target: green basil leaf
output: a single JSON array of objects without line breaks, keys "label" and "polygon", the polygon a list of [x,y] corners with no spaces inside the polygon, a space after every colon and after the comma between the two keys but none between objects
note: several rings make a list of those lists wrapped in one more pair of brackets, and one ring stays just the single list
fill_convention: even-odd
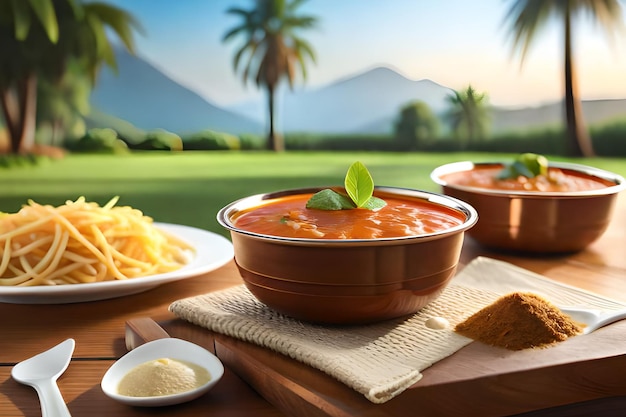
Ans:
[{"label": "green basil leaf", "polygon": [[373,196],[374,186],[373,180],[365,165],[357,161],[351,165],[346,175],[344,184],[348,196],[329,189],[322,190],[313,195],[306,203],[306,208],[310,209],[331,210],[341,210],[359,208],[374,210],[384,207],[387,203],[383,200]]},{"label": "green basil leaf", "polygon": [[506,165],[501,171],[499,171],[495,177],[496,179],[501,180],[516,178],[516,176],[512,169],[510,165]]},{"label": "green basil leaf", "polygon": [[374,210],[379,209],[387,205],[387,203],[383,200],[377,197],[373,196],[362,206],[362,208],[370,210]]},{"label": "green basil leaf", "polygon": [[531,178],[535,176],[534,172],[522,162],[518,160],[513,163],[511,168],[513,172],[514,172],[519,176],[523,176],[529,178]]},{"label": "green basil leaf", "polygon": [[497,179],[514,179],[520,176],[531,178],[541,175],[548,175],[548,161],[545,156],[531,153],[524,153],[517,157],[514,162],[504,167],[504,169],[497,174]]},{"label": "green basil leaf", "polygon": [[525,153],[518,158],[518,162],[522,164],[531,172],[533,176],[547,175],[548,171],[548,161],[545,156],[531,153]]},{"label": "green basil leaf", "polygon": [[370,174],[365,165],[358,161],[351,165],[346,175],[344,185],[349,196],[356,205],[356,207],[363,207],[372,196],[374,189],[374,183]]},{"label": "green basil leaf", "polygon": [[316,193],[307,201],[306,208],[312,209],[329,210],[334,210],[351,209],[355,208],[354,203],[346,196],[329,189],[325,189]]}]

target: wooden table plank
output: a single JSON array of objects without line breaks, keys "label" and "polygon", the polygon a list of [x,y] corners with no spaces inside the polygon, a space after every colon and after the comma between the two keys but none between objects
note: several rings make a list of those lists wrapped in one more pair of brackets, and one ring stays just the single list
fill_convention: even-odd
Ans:
[{"label": "wooden table plank", "polygon": [[167,309],[171,302],[186,297],[217,290],[243,283],[237,272],[236,265],[232,262],[217,270],[205,275],[167,284],[142,293],[113,299],[81,303],[38,305],[0,303],[0,336],[0,363],[16,363],[71,337],[76,340],[75,358],[117,358],[127,352],[123,341],[125,321],[135,317],[152,317],[160,321],[172,317]]}]

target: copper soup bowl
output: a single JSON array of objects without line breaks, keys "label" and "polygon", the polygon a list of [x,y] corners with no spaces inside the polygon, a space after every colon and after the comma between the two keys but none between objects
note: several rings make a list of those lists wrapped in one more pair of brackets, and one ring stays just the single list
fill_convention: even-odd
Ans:
[{"label": "copper soup bowl", "polygon": [[617,194],[626,187],[623,177],[610,172],[579,164],[550,162],[548,167],[561,169],[565,174],[591,178],[606,183],[606,187],[587,191],[553,192],[502,190],[465,186],[454,183],[454,178],[482,167],[504,167],[504,163],[496,162],[475,163],[468,161],[462,161],[439,166],[431,174],[431,179],[441,186],[444,194],[455,197],[472,205],[479,213],[480,219],[468,235],[484,246],[494,249],[532,254],[552,254],[574,252],[582,250],[602,235],[608,226],[615,204]]},{"label": "copper soup bowl", "polygon": [[465,231],[477,222],[477,212],[468,204],[444,195],[402,188],[376,187],[374,195],[383,199],[392,197],[426,202],[459,215],[463,222],[444,231],[407,237],[370,239],[333,239],[291,238],[261,234],[243,230],[235,226],[233,221],[239,213],[267,203],[273,199],[287,196],[320,191],[322,188],[295,189],[251,196],[232,202],[219,211],[217,219],[222,226],[229,230],[234,247],[236,263],[246,286],[257,299],[276,311],[301,320],[331,324],[362,324],[384,320],[414,313],[439,296],[455,273],[459,259]]}]

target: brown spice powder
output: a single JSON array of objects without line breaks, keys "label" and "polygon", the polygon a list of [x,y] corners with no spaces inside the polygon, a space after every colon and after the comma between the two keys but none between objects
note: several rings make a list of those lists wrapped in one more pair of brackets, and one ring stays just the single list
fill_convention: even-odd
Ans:
[{"label": "brown spice powder", "polygon": [[536,347],[544,347],[564,340],[571,336],[578,334],[582,331],[581,325],[575,322],[547,300],[535,294],[515,292],[501,297],[492,304],[474,314],[455,326],[455,331],[462,335],[487,344],[512,350],[519,350]]}]

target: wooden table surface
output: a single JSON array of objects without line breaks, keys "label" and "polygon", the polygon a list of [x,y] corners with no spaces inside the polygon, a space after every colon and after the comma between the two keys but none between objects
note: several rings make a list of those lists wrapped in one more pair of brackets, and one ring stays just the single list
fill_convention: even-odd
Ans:
[{"label": "wooden table surface", "polygon": [[[126,417],[147,415],[190,416],[248,416],[263,417],[289,415],[311,415],[315,413],[292,413],[282,403],[280,391],[267,400],[236,374],[237,366],[227,368],[224,378],[206,395],[189,403],[161,408],[141,408],[122,405],[105,396],[100,388],[100,380],[110,365],[127,351],[124,338],[126,321],[137,317],[150,317],[165,324],[171,335],[192,340],[215,352],[215,336],[175,319],[168,311],[169,304],[177,299],[218,290],[242,283],[234,263],[230,263],[208,274],[164,285],[140,294],[106,300],[72,304],[38,305],[0,303],[0,416],[40,416],[41,412],[35,391],[14,381],[9,374],[14,364],[70,338],[76,339],[76,347],[70,366],[57,382],[73,416],[113,416]],[[479,255],[504,260],[561,282],[586,289],[626,303],[626,195],[619,196],[613,221],[604,235],[584,251],[566,256],[534,257],[491,252],[466,239],[461,261],[466,264]],[[626,368],[622,368],[621,392],[598,392],[592,401],[572,395],[562,406],[541,411],[530,407],[525,416],[539,416],[626,415]],[[452,395],[435,385],[429,389],[429,397],[437,398],[437,389],[443,395]],[[622,355],[612,359],[611,366],[626,366]],[[372,404],[362,414],[378,415],[376,405]],[[493,392],[484,391],[493,403],[497,405],[498,399]],[[223,348],[225,356],[232,345],[221,346],[218,339],[218,349]],[[422,404],[416,404],[412,415],[418,415]],[[476,401],[466,396],[459,401]],[[529,405],[537,399],[527,398]],[[302,366],[302,373],[311,372]],[[506,407],[500,408],[506,416]],[[314,376],[324,383],[325,379]]]}]

